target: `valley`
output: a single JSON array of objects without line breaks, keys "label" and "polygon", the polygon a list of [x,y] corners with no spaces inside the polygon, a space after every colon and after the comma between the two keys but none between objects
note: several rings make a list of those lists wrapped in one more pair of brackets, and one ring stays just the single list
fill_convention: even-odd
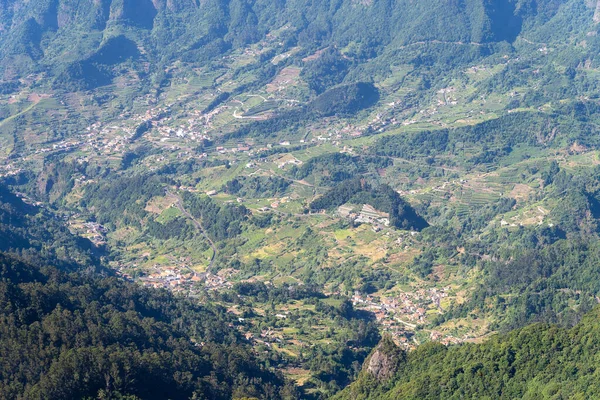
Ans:
[{"label": "valley", "polygon": [[[379,343],[389,339],[404,354],[420,354],[440,344],[450,349],[478,349],[494,338],[539,323],[559,324],[567,335],[599,301],[596,254],[600,246],[600,125],[598,39],[594,5],[583,0],[482,2],[474,0],[453,4],[371,1],[311,2],[151,2],[149,14],[130,12],[141,5],[132,0],[102,8],[93,1],[78,5],[64,0],[53,24],[54,9],[0,5],[0,45],[0,184],[41,215],[63,226],[74,239],[88,244],[96,265],[130,286],[210,309],[228,330],[226,346],[240,345],[267,373],[251,391],[236,383],[221,398],[354,398],[366,381],[365,368]],[[166,317],[196,348],[204,348],[206,329],[184,327],[180,311]],[[60,249],[49,262],[66,257],[71,249],[56,238],[30,240],[23,236],[22,242],[41,243],[38,249]],[[14,247],[7,232],[6,251],[29,257],[26,245]],[[269,394],[270,382],[286,380],[286,394]],[[0,219],[8,232],[19,218]]]}]

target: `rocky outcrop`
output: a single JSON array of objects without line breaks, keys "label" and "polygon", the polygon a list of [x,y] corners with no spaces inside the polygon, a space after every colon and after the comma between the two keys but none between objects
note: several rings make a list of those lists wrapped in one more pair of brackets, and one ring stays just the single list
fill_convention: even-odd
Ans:
[{"label": "rocky outcrop", "polygon": [[405,360],[405,352],[395,345],[395,344],[390,336],[384,336],[384,337],[368,359],[367,359],[365,364],[367,373],[369,374],[379,381],[387,381],[395,375],[401,362]]}]

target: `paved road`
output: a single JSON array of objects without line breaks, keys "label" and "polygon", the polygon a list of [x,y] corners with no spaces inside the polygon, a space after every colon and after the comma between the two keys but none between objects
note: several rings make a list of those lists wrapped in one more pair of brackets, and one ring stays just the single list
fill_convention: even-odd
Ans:
[{"label": "paved road", "polygon": [[395,318],[396,321],[401,323],[413,329],[417,328],[416,327],[416,325],[414,324],[409,323],[402,320],[398,318]]},{"label": "paved road", "polygon": [[208,268],[210,270],[213,266],[215,261],[217,250],[215,245],[206,232],[206,231],[200,222],[193,217],[185,208],[182,200],[180,196],[172,193],[166,189],[166,195],[175,199],[177,208],[188,218],[192,221],[195,227],[200,231],[204,238],[208,241],[213,252]]}]

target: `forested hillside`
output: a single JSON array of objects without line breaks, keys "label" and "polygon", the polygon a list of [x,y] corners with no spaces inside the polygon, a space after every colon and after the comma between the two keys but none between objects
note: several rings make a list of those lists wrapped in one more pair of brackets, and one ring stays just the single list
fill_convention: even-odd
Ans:
[{"label": "forested hillside", "polygon": [[102,253],[102,249],[95,248],[91,242],[85,239],[72,235],[59,219],[50,212],[25,201],[18,197],[4,185],[0,184],[0,251],[12,253],[24,258],[42,259],[56,264],[66,268],[74,268],[78,265],[93,265],[97,263],[98,258]]},{"label": "forested hillside", "polygon": [[427,222],[407,203],[392,189],[388,186],[382,186],[377,188],[373,188],[367,183],[354,179],[339,184],[310,204],[310,208],[314,210],[330,209],[339,207],[347,203],[364,204],[368,204],[384,212],[389,215],[390,224],[397,228],[407,230],[421,230],[428,226]]},{"label": "forested hillside", "polygon": [[[305,46],[313,50],[331,45],[347,49],[347,55],[357,63],[385,53],[396,52],[416,43],[472,45],[462,56],[473,59],[507,47],[525,30],[532,32],[535,42],[549,41],[553,33],[561,34],[584,28],[578,20],[565,22],[564,14],[580,13],[579,18],[591,20],[594,5],[575,0],[564,2],[550,1],[510,0],[451,2],[421,1],[415,4],[407,0],[396,2],[385,1],[357,2],[260,1],[256,2],[217,0],[194,2],[179,0],[170,2],[137,0],[95,2],[63,0],[53,2],[33,1],[23,4],[10,0],[2,3],[0,10],[2,29],[0,64],[6,78],[28,72],[48,71],[56,77],[56,85],[66,89],[89,89],[109,83],[118,73],[117,65],[128,63],[140,74],[151,72],[160,81],[161,70],[165,64],[176,59],[190,63],[207,63],[231,49],[236,49],[261,40],[272,30],[287,27],[282,39],[282,46]],[[333,79],[332,83],[339,82],[353,65],[352,61],[347,66],[337,65],[338,78],[316,71],[311,74],[315,80]],[[417,56],[424,61],[436,53],[426,51]],[[321,82],[312,86],[319,91],[330,84]],[[152,64],[151,70],[143,72],[146,61]],[[341,62],[332,57],[330,62],[336,65]]]},{"label": "forested hillside", "polygon": [[[101,398],[186,399],[190,398],[223,399],[248,397],[297,399],[294,387],[286,388],[283,377],[267,370],[250,350],[242,337],[232,326],[233,319],[221,307],[201,306],[162,290],[145,289],[116,277],[90,256],[86,259],[74,259],[91,245],[84,247],[64,228],[36,207],[26,205],[4,188],[1,196],[3,251],[0,255],[0,354],[0,396],[4,398]],[[46,228],[41,232],[29,224],[34,215],[38,224]]]},{"label": "forested hillside", "polygon": [[275,398],[294,398],[294,390],[284,392],[282,378],[260,367],[257,360],[234,331],[227,326],[232,322],[223,309],[197,306],[164,292],[143,289],[115,278],[97,276],[89,272],[66,273],[50,266],[32,266],[9,256],[0,255],[1,275],[0,295],[2,307],[0,348],[3,355],[0,364],[0,392],[4,398],[48,398],[59,399],[97,397],[113,398],[174,399],[202,398],[221,399],[248,397]]},{"label": "forested hillside", "polygon": [[600,298],[600,0],[28,0],[0,0],[0,330],[0,398],[235,398],[327,400],[341,393],[342,398],[594,398],[596,306]]},{"label": "forested hillside", "polygon": [[600,395],[596,383],[600,333],[598,323],[598,308],[591,312],[575,327],[568,329],[538,324],[503,335],[492,337],[483,344],[466,344],[450,348],[437,344],[427,344],[410,353],[406,354],[389,342],[378,347],[378,356],[383,360],[389,360],[390,375],[380,382],[373,375],[374,370],[379,372],[382,363],[372,363],[372,358],[365,363],[365,369],[358,380],[338,395],[335,399],[443,399],[466,398],[512,399],[595,398]]}]

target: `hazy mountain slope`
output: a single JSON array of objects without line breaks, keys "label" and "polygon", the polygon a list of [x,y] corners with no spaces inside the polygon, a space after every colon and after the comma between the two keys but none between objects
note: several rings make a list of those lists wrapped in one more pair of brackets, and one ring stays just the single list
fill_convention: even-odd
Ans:
[{"label": "hazy mountain slope", "polygon": [[[320,399],[336,393],[359,375],[360,365],[385,331],[407,350],[428,342],[463,343],[540,322],[574,326],[597,300],[600,251],[599,110],[600,77],[599,1],[591,0],[0,0],[0,181],[25,194],[16,196],[0,185],[0,283],[5,353],[11,354],[0,368],[5,398],[20,392],[32,397],[120,396],[189,398],[294,397],[293,391],[263,365],[283,372],[301,386],[304,398]],[[546,379],[548,358],[570,358],[560,349],[547,354],[550,328],[537,326],[514,333],[533,341],[521,364],[509,359],[522,343],[501,337],[486,345],[445,349],[427,344],[412,356],[395,351],[403,369],[394,382],[372,385],[363,377],[354,387],[359,395],[424,398],[489,396],[542,397],[533,376]],[[543,394],[586,395],[572,382],[588,383],[579,371],[592,375],[590,358],[572,359],[581,370],[561,369]],[[162,292],[144,290],[111,277],[97,259],[98,249],[83,237],[93,240],[119,274],[142,285],[163,287],[195,300],[182,301]],[[472,359],[489,353],[506,359],[506,365],[476,364]],[[587,322],[592,336],[570,336],[572,331],[558,330],[576,344],[598,334]],[[68,379],[77,374],[82,380],[74,385]],[[594,342],[586,351],[597,353]]]},{"label": "hazy mountain slope", "polygon": [[[595,7],[581,0],[555,1],[470,0],[466,1],[400,1],[380,0],[359,2],[350,0],[314,2],[304,0],[247,2],[243,1],[209,0],[198,2],[179,0],[168,1],[132,0],[99,1],[37,0],[23,4],[10,0],[5,0],[0,6],[1,47],[0,62],[6,80],[17,77],[28,71],[49,70],[56,74],[74,67],[67,63],[82,62],[85,75],[110,74],[102,68],[130,58],[151,62],[150,71],[166,62],[182,59],[191,62],[203,63],[232,47],[236,48],[262,39],[268,32],[285,26],[289,28],[284,35],[289,44],[297,43],[312,49],[329,45],[345,48],[350,46],[359,58],[370,57],[384,50],[394,50],[406,45],[422,42],[473,43],[492,52],[488,45],[503,42],[512,43],[519,35],[532,30],[532,40],[549,40],[558,32],[573,33],[564,26],[569,24],[579,32],[592,26]],[[107,40],[124,34],[131,42],[126,46],[106,51]],[[91,82],[88,88],[104,84],[101,80]],[[565,15],[579,17],[568,22],[563,21]],[[140,63],[135,69],[140,72],[145,71]],[[115,58],[113,51],[122,52]]]},{"label": "hazy mountain slope", "polygon": [[66,227],[49,211],[24,202],[14,194],[4,185],[0,184],[0,251],[15,253],[27,258],[31,258],[57,264],[63,267],[68,266],[74,268],[78,263],[82,264],[93,265],[97,263],[97,256],[99,252],[88,240],[72,235]]}]

